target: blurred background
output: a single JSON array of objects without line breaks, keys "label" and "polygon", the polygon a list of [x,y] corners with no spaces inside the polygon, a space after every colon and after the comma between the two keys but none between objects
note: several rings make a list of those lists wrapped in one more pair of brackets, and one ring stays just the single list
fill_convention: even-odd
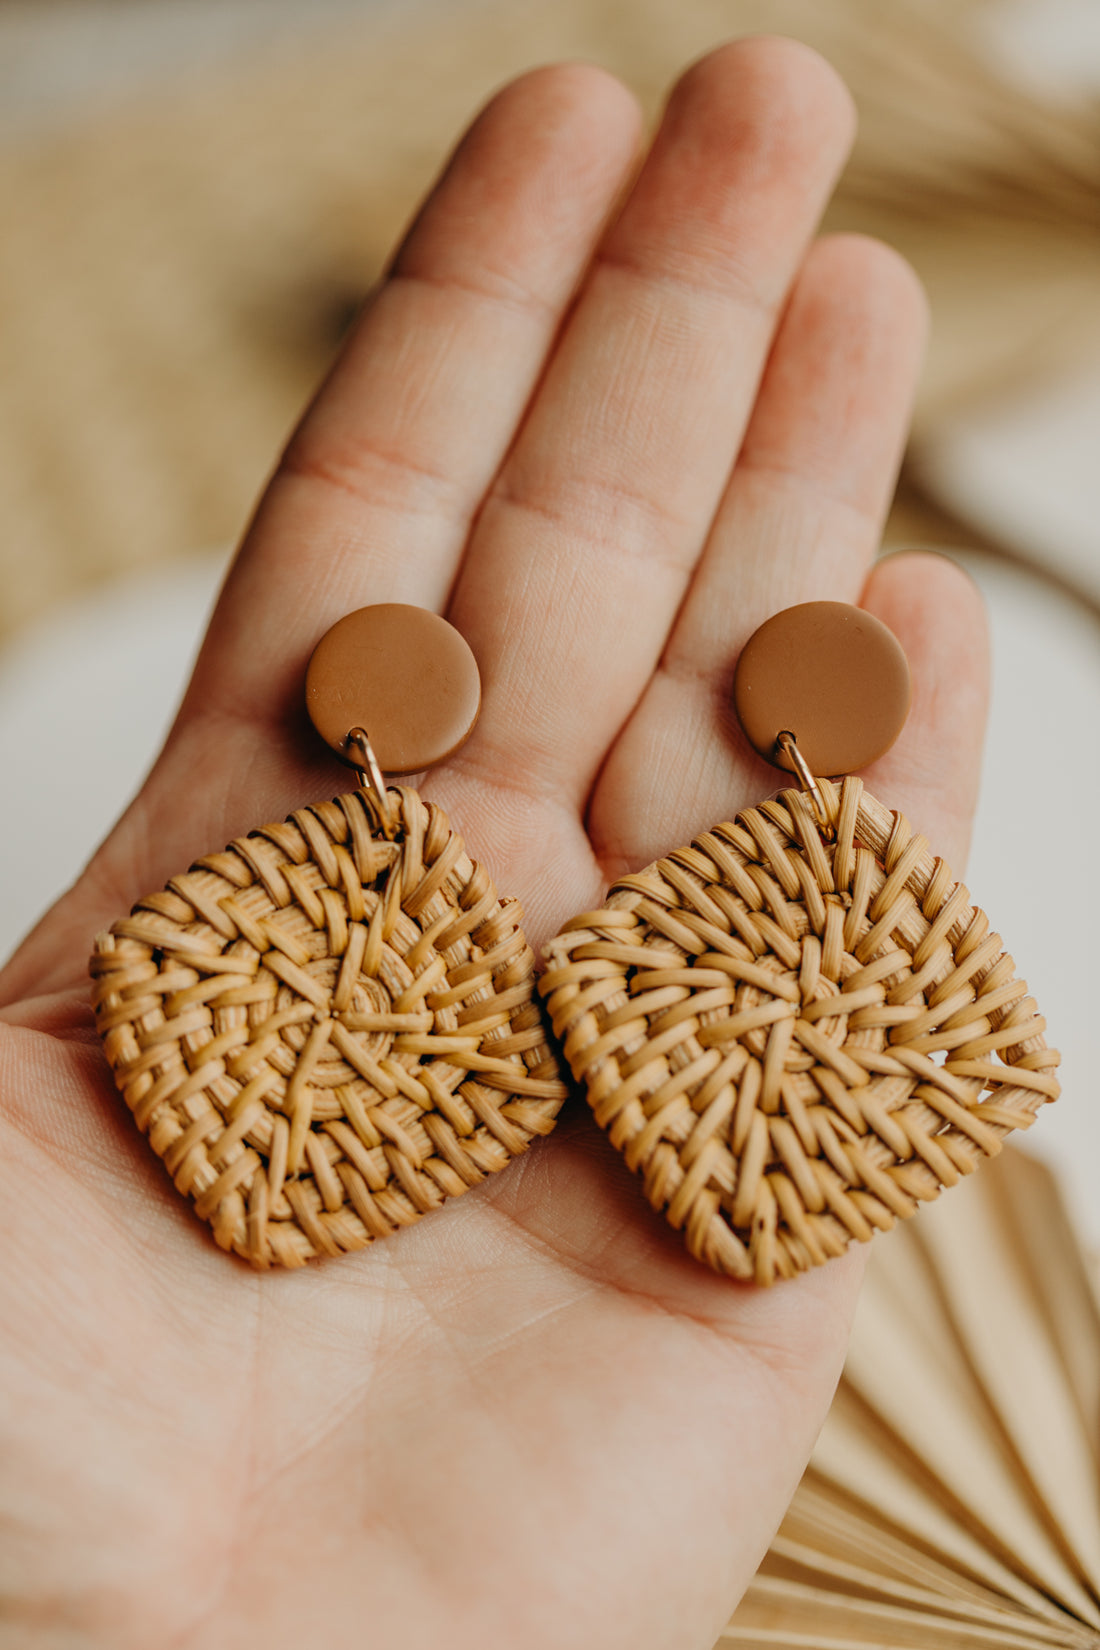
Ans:
[{"label": "blurred background", "polygon": [[1100,7],[1092,0],[389,0],[0,0],[0,886],[0,954],[72,878],[141,776],[168,721],[229,549],[297,410],[330,360],[392,243],[460,127],[495,85],[530,64],[568,55],[595,59],[625,77],[655,115],[663,90],[684,62],[730,34],[792,33],[819,48],[846,76],[861,110],[861,135],[830,222],[883,235],[909,255],[930,289],[934,322],[931,354],[886,547],[930,543],[964,559],[986,591],[995,633],[995,692],[982,804],[968,882],[1021,958],[1065,1056],[1066,1096],[1038,1131],[1038,1146],[1062,1162],[1092,1241],[1100,1247],[1100,1205],[1089,1184],[1100,1150],[1095,946],[1100,900],[1088,858],[1100,812]]}]

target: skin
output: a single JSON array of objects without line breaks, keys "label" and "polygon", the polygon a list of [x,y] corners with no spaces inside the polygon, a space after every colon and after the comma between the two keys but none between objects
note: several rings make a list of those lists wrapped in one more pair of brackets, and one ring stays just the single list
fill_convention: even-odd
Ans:
[{"label": "skin", "polygon": [[862,1265],[859,1253],[765,1293],[714,1277],[687,1257],[577,1102],[555,1133],[493,1181],[364,1254],[290,1275],[257,1276],[217,1251],[133,1129],[93,1037],[83,969],[93,934],[204,850],[339,787],[345,776],[309,736],[299,705],[311,645],[337,617],[372,600],[412,601],[445,612],[470,640],[484,676],[483,720],[467,747],[426,781],[502,888],[522,897],[535,949],[571,915],[598,903],[609,879],[670,849],[780,783],[739,741],[727,706],[738,647],[767,615],[801,599],[859,600],[894,628],[911,658],[917,695],[904,735],[867,781],[960,868],[975,797],[987,670],[981,605],[969,581],[941,558],[907,554],[871,568],[906,428],[925,327],[923,298],[908,266],[881,244],[814,233],[853,135],[849,95],[821,59],[792,42],[758,39],[727,46],[687,70],[639,171],[640,116],[623,86],[589,66],[542,69],[503,90],[464,137],[275,472],[229,577],[176,725],[145,786],[86,870],[0,976],[0,1191],[6,1251],[1,1276],[0,1644],[187,1650],[300,1644],[690,1650],[710,1645],[749,1580],[797,1482],[837,1380]]}]

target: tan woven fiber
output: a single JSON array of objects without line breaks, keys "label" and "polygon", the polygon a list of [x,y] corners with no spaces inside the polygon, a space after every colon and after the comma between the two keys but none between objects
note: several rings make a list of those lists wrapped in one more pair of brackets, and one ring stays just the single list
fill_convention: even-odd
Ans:
[{"label": "tan woven fiber", "polygon": [[411,1222],[495,1172],[551,1128],[566,1091],[544,1033],[520,905],[498,897],[485,869],[471,861],[442,809],[397,786],[388,793],[399,814],[392,841],[385,838],[368,794],[362,790],[301,810],[204,858],[96,940],[91,966],[97,1022],[118,1086],[148,1142],[221,1244],[261,1268],[354,1250]]},{"label": "tan woven fiber", "polygon": [[996,1152],[1008,1131],[1029,1125],[1040,1105],[1058,1097],[1057,1056],[1044,1042],[1045,1023],[984,914],[901,814],[890,812],[851,777],[838,786],[820,781],[835,840],[824,844],[802,795],[795,790],[743,812],[647,869],[616,882],[603,908],[574,919],[548,948],[549,966],[541,982],[557,1034],[598,1121],[695,1256],[728,1275],[766,1285],[824,1262],[913,1212]]}]

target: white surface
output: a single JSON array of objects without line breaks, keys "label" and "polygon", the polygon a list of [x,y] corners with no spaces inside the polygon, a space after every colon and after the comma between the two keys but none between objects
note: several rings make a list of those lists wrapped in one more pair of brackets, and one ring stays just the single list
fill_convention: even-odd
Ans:
[{"label": "white surface", "polygon": [[1055,377],[1000,398],[996,404],[941,419],[933,435],[922,441],[917,460],[921,478],[935,497],[965,521],[977,523],[990,537],[1053,571],[1100,606],[1100,362],[1074,373]]},{"label": "white surface", "polygon": [[0,863],[22,867],[17,879],[7,872],[0,881],[0,957],[5,957],[23,933],[76,876],[139,783],[166,732],[189,669],[227,557],[222,552],[116,582],[57,611],[24,632],[0,654],[0,767],[4,796],[19,799],[19,807],[0,810]]},{"label": "white surface", "polygon": [[988,557],[960,555],[987,597],[993,636],[993,695],[980,802],[966,881],[977,903],[989,913],[1049,1021],[1048,1040],[1062,1052],[1062,1098],[1041,1113],[1025,1144],[1060,1169],[1078,1224],[1091,1248],[1100,1250],[1100,1087],[1092,1075],[1100,1064],[1100,1018],[1097,1013],[1096,935],[1100,929],[1100,886],[1084,855],[1094,851],[1100,807],[1100,631],[1096,617],[1081,604],[1025,571]]},{"label": "white surface", "polygon": [[[977,901],[989,911],[1049,1018],[1051,1039],[1064,1053],[1062,1101],[1042,1114],[1029,1142],[1062,1169],[1087,1241],[1100,1248],[1100,1200],[1094,1191],[1100,1159],[1100,1093],[1090,1074],[1100,1065],[1094,937],[1100,929],[1100,884],[1085,868],[1082,849],[1093,850],[1100,811],[1100,650],[1096,623],[1085,609],[1027,573],[986,558],[963,558],[986,592],[994,631],[995,681],[983,790],[967,882]],[[0,814],[0,863],[21,865],[21,875],[0,887],[0,955],[75,875],[145,771],[172,714],[225,558],[211,557],[106,589],[58,614],[25,637],[0,663],[0,765],[6,792],[21,804]]]},{"label": "white surface", "polygon": [[1041,95],[1075,94],[1095,97],[1100,90],[1100,9],[1095,0],[1002,0],[997,4],[978,9],[977,15],[1001,69],[1013,75],[1023,85]]},{"label": "white surface", "polygon": [[[34,133],[118,104],[122,99],[247,56],[307,39],[320,25],[378,10],[392,0],[156,0],[156,4],[135,4],[133,0],[52,0],[48,6],[33,0],[9,0],[0,9],[0,135]],[[397,0],[405,11],[414,0]]]}]

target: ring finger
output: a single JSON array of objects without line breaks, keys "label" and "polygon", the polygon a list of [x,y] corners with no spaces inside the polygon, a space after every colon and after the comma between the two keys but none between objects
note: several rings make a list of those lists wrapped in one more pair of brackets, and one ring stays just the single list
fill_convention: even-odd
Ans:
[{"label": "ring finger", "polygon": [[779,329],[736,467],[715,518],[708,544],[652,681],[606,765],[590,809],[591,835],[609,876],[645,863],[678,841],[776,787],[776,776],[752,755],[734,727],[730,702],[732,668],[742,645],[764,619],[781,608],[816,598],[858,602],[893,490],[923,349],[925,326],[924,297],[910,269],[891,249],[862,237],[840,236],[818,242],[804,266]]}]

